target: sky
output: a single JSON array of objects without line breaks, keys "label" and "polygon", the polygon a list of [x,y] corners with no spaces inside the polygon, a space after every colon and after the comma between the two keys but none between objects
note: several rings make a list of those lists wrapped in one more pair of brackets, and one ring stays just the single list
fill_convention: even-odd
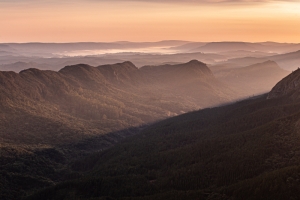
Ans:
[{"label": "sky", "polygon": [[0,43],[13,42],[82,42],[147,41],[174,40],[199,41],[207,42],[214,41],[236,41],[259,42],[268,41],[300,43],[300,1],[293,0],[196,0],[82,0],[0,0]]}]

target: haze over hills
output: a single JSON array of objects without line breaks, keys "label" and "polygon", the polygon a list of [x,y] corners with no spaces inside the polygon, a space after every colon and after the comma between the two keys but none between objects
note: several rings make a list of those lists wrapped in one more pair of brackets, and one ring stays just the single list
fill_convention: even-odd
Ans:
[{"label": "haze over hills", "polygon": [[[65,66],[70,65],[75,65],[79,63],[84,63],[93,66],[112,64],[129,60],[139,68],[148,65],[157,65],[186,63],[193,59],[197,59],[210,65],[226,65],[230,68],[235,68],[244,67],[255,64],[265,62],[269,60],[275,61],[282,68],[291,71],[296,69],[299,58],[298,52],[299,48],[298,44],[279,43],[271,42],[256,43],[240,42],[210,42],[206,43],[200,42],[174,41],[162,41],[160,42],[123,42],[101,43],[25,43],[21,44],[13,43],[1,44],[0,66],[0,70],[5,71],[13,71],[18,72],[30,68],[35,68],[43,70],[51,70],[58,71]],[[203,49],[195,50],[198,47]],[[284,52],[292,52],[288,53],[281,54]],[[21,53],[26,51],[26,54]]]},{"label": "haze over hills", "polygon": [[[107,150],[75,162],[72,169],[81,173],[83,177],[48,188],[27,198],[32,200],[39,199],[56,199],[62,196],[66,199],[107,199],[208,199],[217,200],[246,199],[276,199],[280,200],[288,198],[297,199],[300,191],[299,182],[300,163],[299,132],[300,104],[295,99],[299,92],[300,71],[297,70],[278,83],[268,95],[264,95],[225,106],[201,110],[167,119],[147,127],[138,134]],[[250,66],[254,68],[258,66]]]},{"label": "haze over hills", "polygon": [[191,50],[193,52],[215,53],[221,52],[232,51],[238,51],[242,50],[247,51],[259,51],[269,53],[286,53],[295,51],[299,50],[300,46],[299,44],[278,43],[272,42],[255,43],[243,42],[213,42],[202,45],[199,45],[199,47]]},{"label": "haze over hills", "polygon": [[[12,72],[1,72],[1,97],[2,107],[6,109],[8,113],[4,113],[4,119],[6,114],[15,116],[32,115],[32,117],[26,117],[22,120],[24,124],[33,122],[25,122],[35,116],[48,121],[48,123],[58,123],[62,126],[66,126],[77,131],[81,127],[86,130],[97,129],[98,133],[105,132],[105,130],[98,130],[101,126],[105,128],[104,124],[115,123],[115,129],[108,129],[111,131],[150,122],[170,115],[174,115],[203,107],[215,105],[229,101],[232,95],[231,90],[219,84],[205,64],[198,61],[193,61],[188,63],[179,65],[168,65],[168,68],[160,71],[165,72],[164,81],[168,78],[167,82],[157,82],[154,71],[151,78],[149,71],[139,70],[131,62],[126,62],[118,64],[95,67],[83,64],[65,67],[58,72],[50,71],[43,71],[36,69],[23,70],[19,74]],[[4,140],[15,137],[15,135],[24,132],[24,127],[15,128],[12,125],[8,130],[2,131]],[[63,141],[61,135],[57,136],[51,135],[52,140]],[[9,124],[18,124],[20,119],[14,122],[13,116]],[[173,92],[178,87],[179,87],[178,83],[186,88]],[[97,125],[86,120],[100,120]],[[37,126],[44,126],[46,123],[36,123]],[[19,136],[19,140],[28,143],[26,140]],[[71,122],[78,119],[81,121],[77,123]],[[191,92],[188,97],[184,91]],[[156,78],[160,79],[160,74],[157,74]],[[33,135],[31,141],[36,142]],[[152,69],[154,70],[161,67],[157,66]],[[206,95],[198,95],[199,92]],[[182,71],[186,73],[183,77]],[[49,129],[54,126],[49,125]],[[76,137],[74,132],[72,137]]]},{"label": "haze over hills", "polygon": [[[271,85],[288,73],[280,68],[272,61],[238,69],[220,70],[216,73],[217,79],[206,65],[196,60],[184,64],[155,66],[146,66],[139,69],[130,62],[94,67],[84,64],[66,67],[57,72],[34,69],[23,70],[19,73],[9,72],[1,72],[1,106],[5,111],[2,115],[2,126],[9,122],[11,125],[2,130],[2,140],[6,142],[43,143],[43,138],[49,138],[48,144],[56,144],[79,139],[87,135],[101,134],[147,123],[167,117],[202,108],[218,105],[255,94],[265,92],[273,86]],[[72,137],[53,134],[58,127],[68,131]],[[38,136],[31,133],[34,129],[41,130],[46,126],[48,131],[42,131]],[[18,135],[18,140],[14,139]],[[32,135],[29,139],[28,134]],[[211,69],[215,71],[216,67]]]},{"label": "haze over hills", "polygon": [[185,63],[191,60],[196,59],[211,65],[226,63],[236,67],[240,67],[270,60],[276,61],[280,67],[292,71],[297,65],[299,55],[297,52],[300,48],[299,44],[280,43],[270,42],[255,43],[243,42],[200,42],[176,41],[172,41],[149,42],[127,42],[95,43],[28,43],[11,43],[1,44],[0,49],[0,70],[5,71],[13,71],[18,72],[28,68],[32,62],[31,68],[36,68],[44,70],[53,70],[57,71],[67,65],[74,65],[79,63],[83,63],[95,66],[120,62],[131,61],[139,68],[148,65],[161,65],[165,63]]},{"label": "haze over hills", "polygon": [[255,51],[239,50],[234,50],[236,51],[232,51],[218,52],[217,54],[226,56],[228,59],[240,57],[240,58],[243,57],[254,57],[258,58],[261,57],[265,57],[275,55],[277,55],[277,53],[273,53],[260,51]]},{"label": "haze over hills", "polygon": [[182,45],[189,42],[186,41],[172,40],[164,40],[166,41],[152,42],[129,42],[125,41],[115,42],[91,42],[69,43],[9,43],[1,44],[0,49],[1,50],[19,54],[25,56],[36,56],[55,57],[55,55],[59,55],[68,52],[76,51],[99,50],[107,50],[114,49],[119,50],[134,49],[146,48],[157,47],[167,47],[171,46]]},{"label": "haze over hills", "polygon": [[251,51],[255,51],[256,49],[247,43],[243,42],[214,42],[212,43],[208,43],[204,45],[192,50],[192,51],[201,52],[211,53],[229,51],[235,51],[242,50]]},{"label": "haze over hills", "polygon": [[[146,65],[161,65],[164,63],[174,62],[177,63],[184,63],[194,59],[200,60],[206,63],[214,63],[219,60],[221,61],[226,60],[226,56],[214,54],[193,53],[163,54],[147,54],[137,52],[133,53],[120,53],[108,54],[96,56],[90,56],[60,57],[46,58],[42,57],[6,56],[0,57],[0,70],[5,71],[13,71],[18,72],[21,70],[27,69],[30,63],[36,63],[31,67],[38,67],[38,69],[47,70],[53,70],[57,71],[67,65],[74,65],[79,63],[83,63],[88,64],[94,66],[107,64],[111,64],[119,62],[124,62],[128,60],[132,61],[135,65],[139,68]],[[24,64],[20,67],[20,62]]]},{"label": "haze over hills", "polygon": [[212,104],[217,105],[219,101],[224,102],[223,98],[224,99],[228,99],[231,95],[231,99],[238,98],[238,94],[234,94],[233,90],[224,85],[215,78],[210,69],[204,66],[199,66],[199,61],[193,60],[185,64],[170,65],[154,66],[146,66],[139,69],[149,77],[152,77],[155,83],[155,87],[163,87],[163,90],[170,91],[173,95],[183,96],[188,99],[195,104],[197,104],[197,102],[201,102],[205,104]]},{"label": "haze over hills", "polygon": [[283,69],[291,71],[295,70],[298,68],[298,64],[300,60],[300,51],[295,51],[297,52],[292,52],[284,54],[274,55],[275,56],[259,57],[248,57],[240,58],[228,59],[230,60],[223,62],[229,64],[233,63],[235,65],[243,66],[255,64],[260,62],[264,62],[270,60],[274,61]]},{"label": "haze over hills", "polygon": [[[1,193],[1,199],[15,199],[37,188],[50,185],[66,176],[73,176],[71,171],[66,171],[66,164],[78,157],[96,151],[105,149],[122,139],[136,133],[136,129],[131,127],[138,127],[172,116],[210,106],[214,106],[231,101],[235,98],[232,90],[219,82],[205,64],[195,60],[184,64],[144,67],[139,69],[130,62],[126,62],[109,65],[103,65],[96,67],[84,64],[67,66],[57,72],[30,68],[19,73],[11,72],[0,72],[0,106],[1,110],[0,121],[1,152],[6,152],[1,154],[0,173],[1,179],[0,186],[5,187],[5,192]],[[22,182],[29,179],[32,185],[27,188]],[[27,162],[27,156],[34,162]],[[45,175],[44,168],[50,171]],[[31,173],[32,168],[37,172]],[[15,190],[21,186],[22,190]],[[42,159],[42,164],[37,164]],[[65,174],[61,178],[60,173]],[[18,165],[14,166],[17,161]]]},{"label": "haze over hills", "polygon": [[248,96],[252,94],[253,95],[265,93],[270,91],[275,84],[280,80],[289,74],[289,72],[280,68],[275,61],[267,61],[265,62],[256,64],[244,67],[236,68],[229,68],[225,66],[212,66],[211,69],[217,78],[228,85],[229,87],[234,88],[237,93],[244,95],[244,97]]}]

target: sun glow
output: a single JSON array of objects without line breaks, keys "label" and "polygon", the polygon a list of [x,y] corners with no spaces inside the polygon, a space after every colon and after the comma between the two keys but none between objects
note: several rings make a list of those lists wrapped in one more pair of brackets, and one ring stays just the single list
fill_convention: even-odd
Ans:
[{"label": "sun glow", "polygon": [[26,4],[21,2],[17,4],[10,3],[6,1],[4,3],[0,1],[0,26],[4,27],[1,31],[0,42],[28,42],[32,41],[51,42],[99,41],[115,41],[120,40],[143,41],[151,41],[169,39],[178,39],[200,41],[222,41],[226,40],[261,41],[270,40],[282,42],[299,42],[300,28],[299,24],[300,18],[300,3],[294,2],[276,2],[253,4],[253,3],[225,4],[190,4],[141,2],[97,1],[78,1],[59,3],[54,4],[50,1],[35,3],[31,2]]}]

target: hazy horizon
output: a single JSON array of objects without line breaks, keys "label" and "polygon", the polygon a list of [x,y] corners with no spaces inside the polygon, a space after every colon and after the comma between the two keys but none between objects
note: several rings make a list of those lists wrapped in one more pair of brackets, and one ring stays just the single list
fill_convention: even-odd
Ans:
[{"label": "hazy horizon", "polygon": [[284,42],[272,40],[251,41],[243,40],[211,40],[206,41],[198,40],[188,40],[174,39],[170,40],[166,39],[162,39],[160,40],[143,40],[139,41],[131,40],[123,40],[99,41],[89,41],[87,40],[66,42],[62,41],[58,42],[54,41],[32,41],[16,42],[12,41],[4,42],[0,42],[0,44],[40,44],[63,44],[82,43],[128,43],[155,43],[167,41],[181,41],[187,43],[199,42],[208,43],[221,43],[225,42],[232,43],[271,43],[290,44],[300,44],[300,41],[296,42]]},{"label": "hazy horizon", "polygon": [[169,0],[162,3],[155,0],[132,1],[128,0],[122,1],[118,0],[110,1],[86,1],[80,0],[60,2],[56,0],[45,1],[21,0],[12,1],[0,0],[0,18],[5,20],[0,20],[0,26],[5,28],[1,30],[0,43],[15,42],[19,43],[32,42],[77,42],[84,41],[91,42],[106,41],[133,41],[137,42],[146,41],[176,40],[197,41],[209,42],[214,41],[241,41],[254,42],[267,41],[299,43],[300,28],[298,24],[300,20],[300,2],[288,0],[274,0],[253,1],[235,0],[225,1],[217,0],[191,1]]}]

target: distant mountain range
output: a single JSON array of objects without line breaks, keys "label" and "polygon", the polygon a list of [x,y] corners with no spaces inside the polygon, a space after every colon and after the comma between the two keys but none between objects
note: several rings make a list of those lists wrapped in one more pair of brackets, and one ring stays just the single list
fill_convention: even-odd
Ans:
[{"label": "distant mountain range", "polygon": [[[110,54],[110,50],[120,50],[120,52],[127,50],[131,50],[133,52],[138,52],[142,49],[151,48],[158,48],[157,52],[165,50],[169,50],[174,53],[193,53],[197,52],[208,53],[216,53],[232,51],[244,51],[272,53],[277,53],[281,54],[296,51],[300,49],[300,44],[288,43],[264,42],[257,43],[243,42],[195,42],[175,40],[165,40],[167,41],[151,42],[129,42],[125,41],[117,42],[90,42],[68,43],[4,43],[0,44],[0,52],[9,53],[12,55],[27,56],[52,57],[57,57],[71,52],[105,50]],[[93,53],[89,55],[94,55]]]},{"label": "distant mountain range", "polygon": [[120,49],[118,50],[133,49],[147,48],[156,47],[166,47],[177,46],[182,45],[188,43],[187,41],[173,40],[164,40],[166,41],[152,42],[129,42],[125,41],[115,42],[90,42],[68,43],[41,43],[37,42],[27,43],[4,43],[0,44],[0,51],[12,52],[10,54],[18,54],[24,56],[31,56],[52,57],[57,57],[57,54],[67,52],[89,50],[99,50]]},{"label": "distant mountain range", "polygon": [[232,51],[238,51],[242,50],[247,51],[253,51],[251,52],[259,51],[269,53],[284,53],[296,51],[300,49],[300,44],[279,43],[271,42],[254,43],[244,42],[210,42],[212,43],[207,43],[200,46],[197,48],[189,50],[193,52],[214,53]]},{"label": "distant mountain range", "polygon": [[270,60],[274,61],[283,69],[287,70],[292,71],[298,68],[299,65],[298,64],[300,60],[300,51],[295,51],[297,52],[291,52],[289,53],[276,55],[264,57],[248,57],[229,59],[230,60],[223,62],[229,64],[231,63],[236,66],[237,65],[241,66],[245,66],[255,64],[260,62],[264,62]]},{"label": "distant mountain range", "polygon": [[79,63],[84,63],[93,66],[118,63],[124,62],[129,60],[136,66],[140,68],[147,65],[163,65],[167,63],[172,64],[186,63],[194,59],[202,61],[210,66],[215,65],[229,65],[232,67],[244,67],[258,63],[265,62],[269,60],[274,61],[283,69],[290,71],[297,69],[299,60],[299,54],[300,44],[267,42],[256,43],[242,42],[193,42],[170,40],[172,41],[149,42],[130,42],[122,41],[120,42],[102,43],[85,42],[79,43],[14,43],[0,44],[0,71],[13,71],[18,72],[30,68],[35,68],[43,70],[52,70],[57,71],[68,65],[75,65]]}]

